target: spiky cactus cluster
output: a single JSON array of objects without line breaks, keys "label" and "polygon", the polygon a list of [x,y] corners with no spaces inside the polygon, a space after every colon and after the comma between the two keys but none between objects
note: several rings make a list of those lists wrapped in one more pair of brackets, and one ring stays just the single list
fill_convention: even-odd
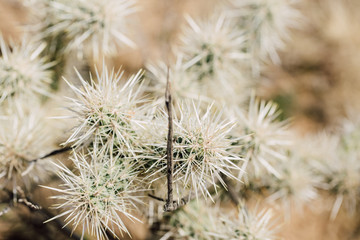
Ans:
[{"label": "spiky cactus cluster", "polygon": [[220,207],[215,205],[210,205],[200,202],[191,202],[185,207],[177,212],[170,218],[169,223],[166,227],[170,229],[169,234],[170,232],[175,239],[187,239],[191,240],[200,239],[205,239],[218,240],[223,239],[260,240],[273,239],[274,234],[277,230],[274,217],[272,210],[261,209],[259,212],[257,208],[248,210],[246,206],[239,206],[236,214],[229,212],[222,212]]},{"label": "spiky cactus cluster", "polygon": [[280,174],[274,165],[279,162],[286,160],[286,152],[291,144],[291,140],[290,133],[288,129],[288,123],[285,121],[279,121],[278,118],[280,112],[276,103],[261,100],[252,96],[247,112],[244,113],[241,109],[237,108],[234,115],[237,120],[240,123],[233,135],[239,138],[243,138],[240,141],[242,148],[240,149],[241,153],[239,154],[246,156],[253,169],[252,173],[256,176],[264,175],[264,171],[273,174],[280,178]]},{"label": "spiky cactus cluster", "polygon": [[[280,111],[276,103],[259,99],[251,90],[261,78],[261,69],[271,62],[279,63],[278,50],[283,48],[290,27],[294,25],[299,13],[293,8],[295,1],[283,0],[229,1],[230,5],[204,19],[187,16],[176,43],[172,45],[175,60],[163,61],[145,59],[146,75],[141,69],[133,75],[109,69],[105,56],[114,55],[121,46],[136,46],[135,41],[130,40],[129,19],[138,9],[134,1],[116,0],[69,1],[65,0],[38,1],[48,13],[40,17],[45,20],[35,37],[46,42],[9,47],[1,39],[0,78],[0,106],[7,122],[0,133],[0,180],[11,182],[14,188],[27,177],[33,180],[45,176],[49,161],[26,161],[40,158],[44,153],[36,150],[45,148],[47,141],[44,136],[53,134],[35,119],[41,115],[34,110],[13,118],[11,108],[25,99],[35,98],[34,93],[49,96],[49,84],[61,80],[52,78],[50,68],[64,59],[69,60],[71,52],[80,55],[78,59],[88,65],[86,56],[102,58],[103,66],[87,79],[84,74],[77,72],[77,77],[65,76],[67,100],[61,103],[72,113],[62,117],[70,119],[71,123],[66,132],[68,139],[61,142],[71,150],[71,167],[58,162],[56,171],[63,184],[49,188],[58,192],[53,198],[60,202],[55,206],[62,212],[49,220],[65,217],[65,223],[75,231],[79,228],[83,236],[88,233],[98,239],[107,239],[109,234],[116,236],[130,233],[125,218],[138,222],[149,200],[148,194],[161,201],[168,201],[169,191],[164,187],[168,178],[172,178],[174,188],[173,201],[185,205],[157,219],[166,231],[161,237],[171,236],[178,239],[221,239],[266,240],[273,239],[277,223],[273,223],[271,211],[265,210],[252,214],[243,203],[238,204],[235,215],[222,204],[210,205],[210,202],[225,200],[223,193],[239,199],[245,194],[262,194],[267,203],[279,203],[283,206],[301,206],[319,197],[320,187],[336,194],[333,212],[334,217],[344,201],[353,209],[359,197],[358,128],[352,128],[351,133],[343,131],[338,141],[334,141],[331,163],[323,159],[326,154],[324,148],[297,144],[288,120],[279,120]],[[170,84],[166,97],[172,96],[172,114],[163,106],[166,88]],[[173,119],[173,138],[168,140],[169,116]],[[167,159],[173,157],[173,175],[169,173]],[[42,98],[41,108],[53,99]],[[167,156],[169,141],[173,148],[171,155]],[[27,98],[14,98],[19,95]],[[64,75],[65,71],[56,74]]]},{"label": "spiky cactus cluster", "polygon": [[246,52],[252,55],[251,60],[251,64],[254,71],[258,73],[261,67],[260,61],[268,61],[269,58],[272,62],[278,63],[281,61],[277,52],[285,47],[285,42],[289,37],[289,29],[293,28],[298,26],[301,18],[299,11],[294,7],[298,0],[254,0],[232,0],[228,12],[229,16],[233,16],[235,21],[237,21],[239,29],[243,30],[245,33],[246,41],[245,46]]},{"label": "spiky cactus cluster", "polygon": [[35,42],[28,38],[24,38],[21,43],[12,43],[8,47],[0,34],[0,48],[2,55],[0,59],[0,89],[1,95],[0,100],[0,104],[7,99],[21,96],[22,97],[30,96],[30,99],[34,95],[49,95],[49,89],[51,81],[52,73],[49,69],[54,63],[50,63],[46,61],[46,58],[40,55],[46,46],[45,43],[41,43]]},{"label": "spiky cactus cluster", "polygon": [[68,43],[65,50],[75,52],[80,56],[89,55],[97,59],[103,55],[114,55],[118,48],[125,46],[136,47],[135,43],[128,36],[130,28],[128,18],[137,11],[135,1],[113,0],[97,1],[99,0],[83,1],[56,0],[48,2],[46,10],[49,11],[51,17],[48,20],[48,27],[44,32],[51,35],[58,35],[65,34]]},{"label": "spiky cactus cluster", "polygon": [[[358,119],[356,118],[351,120],[349,119],[345,120],[341,130],[336,134],[328,135],[330,134],[322,134],[321,139],[327,143],[327,148],[322,150],[328,152],[321,154],[315,159],[315,163],[312,164],[317,172],[318,175],[322,177],[322,183],[321,188],[329,191],[336,196],[331,214],[331,218],[334,219],[337,215],[341,207],[344,206],[350,214],[354,214],[356,212],[356,208],[360,195],[359,174],[360,170],[359,155],[360,146],[358,141],[359,137],[359,128]],[[330,152],[331,156],[327,157]]]},{"label": "spiky cactus cluster", "polygon": [[[234,172],[241,171],[238,162],[242,159],[230,151],[235,140],[228,137],[234,126],[234,123],[223,118],[221,113],[214,113],[212,105],[203,113],[194,102],[186,102],[175,109],[179,111],[179,118],[175,119],[174,124],[173,150],[174,170],[174,182],[178,193],[187,193],[192,192],[197,198],[199,193],[205,197],[212,197],[208,189],[211,186],[215,186],[219,183],[227,187],[223,180],[223,175],[235,180]],[[147,167],[145,170],[149,174],[150,182],[157,181],[160,173],[165,177],[166,161],[164,157],[166,153],[166,137],[167,131],[163,131],[163,127],[165,122],[165,115],[161,115],[154,123],[154,127],[150,127],[149,132],[144,136],[154,136],[147,139],[146,145],[150,151],[148,156],[152,157],[144,160]]]},{"label": "spiky cactus cluster", "polygon": [[92,148],[102,148],[114,155],[130,155],[135,156],[134,149],[136,146],[138,137],[136,131],[139,128],[144,128],[144,108],[140,105],[146,101],[141,98],[142,88],[141,90],[140,82],[143,71],[139,71],[136,75],[131,76],[126,83],[121,86],[118,84],[122,79],[123,73],[117,73],[108,71],[105,67],[102,73],[96,72],[96,78],[97,84],[92,77],[89,84],[78,72],[78,75],[83,89],[70,85],[76,96],[76,98],[71,99],[72,104],[71,108],[75,114],[74,116],[78,122],[78,126],[74,129],[72,134],[65,144],[72,144],[74,148],[89,147],[90,144]]},{"label": "spiky cactus cluster", "polygon": [[49,161],[40,161],[36,162],[35,160],[48,152],[51,148],[52,136],[48,135],[48,129],[49,125],[45,120],[45,115],[40,108],[33,103],[33,108],[31,109],[25,106],[24,102],[20,105],[19,102],[12,108],[8,108],[2,112],[0,137],[0,178],[2,185],[11,187],[15,192],[18,185],[22,186],[25,184],[26,187],[30,188],[32,182],[40,182],[48,176],[49,171],[53,168]]},{"label": "spiky cactus cluster", "polygon": [[118,228],[122,236],[123,232],[129,233],[124,223],[124,216],[132,221],[141,221],[131,214],[136,207],[136,203],[140,201],[136,195],[138,190],[134,181],[134,173],[130,165],[123,164],[119,164],[105,157],[99,158],[94,152],[89,163],[87,157],[81,154],[74,153],[72,159],[79,174],[75,174],[65,166],[57,166],[60,170],[59,175],[63,182],[62,189],[47,187],[62,194],[53,197],[63,202],[56,207],[63,208],[67,210],[48,221],[67,215],[66,221],[72,224],[74,229],[82,224],[84,233],[85,228],[92,235],[99,239],[107,239],[107,235],[106,231],[110,231],[115,236]]},{"label": "spiky cactus cluster", "polygon": [[1,52],[0,63],[0,118],[1,122],[0,127],[0,175],[1,185],[6,189],[10,189],[16,194],[18,186],[25,187],[30,190],[34,187],[34,182],[38,183],[45,179],[52,168],[50,162],[38,161],[34,161],[51,150],[55,135],[48,135],[50,124],[46,119],[46,115],[41,106],[41,97],[47,96],[51,96],[50,87],[52,72],[49,68],[55,64],[42,55],[46,44],[41,42],[36,42],[28,36],[24,36],[20,42],[10,41],[8,46],[2,35],[0,35],[0,48]]}]

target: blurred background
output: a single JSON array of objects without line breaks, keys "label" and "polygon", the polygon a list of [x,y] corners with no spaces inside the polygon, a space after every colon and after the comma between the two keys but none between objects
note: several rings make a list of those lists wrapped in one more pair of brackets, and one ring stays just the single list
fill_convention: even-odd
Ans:
[{"label": "blurred background", "polygon": [[[301,0],[299,4],[299,9],[304,16],[298,29],[292,29],[291,39],[287,42],[287,46],[280,54],[282,61],[280,65],[268,65],[257,87],[259,95],[266,99],[271,99],[277,102],[282,110],[284,117],[291,117],[298,132],[303,135],[319,131],[323,129],[336,129],[343,118],[353,114],[357,115],[360,110],[360,53],[360,0]],[[175,41],[178,32],[184,21],[183,17],[186,12],[192,16],[205,16],[217,6],[217,0],[140,0],[141,10],[137,20],[141,29],[141,33],[137,40],[140,45],[138,49],[122,49],[117,56],[110,59],[114,67],[121,67],[130,72],[136,72],[139,68],[143,68],[145,61],[160,59],[166,56],[169,49],[169,42]],[[360,219],[359,215],[350,216],[344,212],[340,211],[338,217],[332,221],[328,218],[334,200],[327,195],[305,207],[304,211],[293,213],[280,228],[279,235],[285,239],[294,240],[306,239],[313,240],[360,239]],[[42,222],[44,218],[40,213],[31,212],[25,207],[0,219],[0,239],[67,239],[67,236],[60,234],[53,236],[56,227],[51,224],[44,226]],[[18,0],[0,0],[0,31],[6,39],[19,40],[22,35],[21,26],[30,21],[28,12]],[[146,234],[146,226],[139,226],[130,227],[134,239],[144,239]],[[48,199],[46,191],[41,190],[33,196],[43,205],[49,206],[53,203]],[[284,214],[279,210],[279,215]]]}]

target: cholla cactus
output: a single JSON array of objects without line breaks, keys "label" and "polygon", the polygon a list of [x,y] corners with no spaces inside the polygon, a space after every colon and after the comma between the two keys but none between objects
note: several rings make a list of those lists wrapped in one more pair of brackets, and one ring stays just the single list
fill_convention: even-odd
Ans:
[{"label": "cholla cactus", "polygon": [[142,119],[144,115],[144,108],[139,106],[146,101],[141,98],[142,89],[139,84],[142,74],[141,70],[135,75],[131,76],[125,84],[119,85],[122,79],[123,73],[116,73],[113,71],[109,72],[105,66],[101,75],[97,70],[96,75],[98,84],[91,78],[91,83],[86,82],[78,72],[83,89],[74,86],[69,84],[76,95],[78,99],[71,99],[73,104],[69,109],[76,113],[75,117],[78,121],[79,125],[74,129],[73,133],[66,142],[65,144],[72,143],[75,148],[92,145],[94,147],[101,147],[108,151],[113,155],[135,155],[134,150],[137,143],[137,139],[136,128],[142,128],[144,123]]},{"label": "cholla cactus", "polygon": [[198,100],[206,102],[211,102],[211,99],[206,92],[206,90],[199,83],[197,73],[189,71],[190,65],[185,63],[184,57],[181,53],[176,56],[176,61],[174,65],[169,66],[164,62],[160,61],[155,64],[147,64],[147,70],[150,71],[146,74],[149,81],[149,85],[147,86],[147,90],[157,97],[162,104],[164,101],[164,92],[166,88],[168,71],[169,71],[169,77],[171,80],[171,84],[172,94],[175,102],[189,99],[194,100]]},{"label": "cholla cactus", "polygon": [[359,156],[358,153],[351,153],[349,154],[344,154],[340,155],[340,159],[335,162],[329,163],[321,169],[323,174],[325,178],[326,188],[336,195],[336,199],[331,213],[331,217],[333,220],[336,216],[341,206],[344,204],[347,209],[349,213],[354,214],[360,194],[360,188],[359,184],[360,178],[359,174],[360,172]]},{"label": "cholla cactus", "polygon": [[277,239],[275,233],[278,231],[276,219],[274,222],[274,215],[271,209],[263,209],[259,212],[257,208],[250,212],[245,205],[241,206],[235,217],[233,213],[224,213],[219,206],[211,205],[204,202],[192,202],[182,209],[178,211],[171,217],[169,222],[170,232],[177,239],[187,239],[191,240],[200,239],[200,240],[205,239],[218,240],[222,239],[241,240],[270,240]]},{"label": "cholla cactus", "polygon": [[[234,22],[225,17],[223,13],[219,14],[215,14],[208,19],[200,21],[195,20],[188,16],[186,18],[188,25],[184,28],[180,37],[181,42],[178,48],[178,54],[184,54],[184,64],[186,71],[192,78],[192,82],[196,82],[193,87],[199,86],[196,90],[207,98],[219,103],[219,105],[224,104],[237,105],[243,103],[247,98],[249,94],[237,94],[240,92],[246,92],[254,83],[246,78],[247,70],[244,63],[248,58],[247,54],[243,52],[245,40],[243,32],[236,29]],[[218,91],[220,85],[223,90]]]},{"label": "cholla cactus", "polygon": [[76,50],[81,55],[90,52],[96,60],[103,54],[108,55],[115,53],[118,47],[124,46],[136,47],[135,43],[127,36],[129,32],[129,22],[127,18],[136,11],[135,0],[79,0],[75,1],[69,0],[55,0],[50,3],[50,13],[52,16],[50,26],[47,31],[56,35],[65,33],[69,41],[67,48],[70,52]]},{"label": "cholla cactus", "polygon": [[243,144],[242,149],[240,154],[247,157],[252,167],[251,173],[255,174],[255,176],[259,176],[268,172],[280,178],[281,175],[274,166],[280,161],[285,161],[287,148],[291,145],[289,131],[287,130],[288,126],[286,121],[278,121],[277,119],[280,113],[276,104],[272,102],[267,102],[263,100],[260,100],[253,95],[250,101],[248,112],[244,114],[240,110],[235,113],[236,118],[240,121],[234,135],[239,137],[246,136],[239,142]]},{"label": "cholla cactus", "polygon": [[334,140],[332,147],[329,143],[330,148],[335,149],[334,157],[328,158],[324,154],[322,159],[318,159],[314,165],[319,175],[323,177],[323,184],[322,188],[328,190],[336,196],[331,215],[332,220],[336,217],[341,206],[344,205],[347,209],[349,213],[354,214],[360,194],[360,187],[359,183],[360,179],[360,174],[359,154],[360,146],[358,141],[360,136],[358,124],[349,121],[345,121],[343,135],[339,137],[333,136]]},{"label": "cholla cactus", "polygon": [[[131,15],[137,11],[136,0],[24,0],[32,10],[41,9],[35,20],[38,25],[27,29],[38,31],[36,37],[48,43],[35,45],[24,42],[19,46],[7,47],[0,38],[2,56],[0,60],[0,103],[10,98],[14,100],[0,106],[6,115],[0,130],[0,182],[12,185],[14,196],[16,187],[21,184],[29,184],[45,176],[49,161],[39,160],[41,156],[52,155],[47,151],[48,137],[56,135],[36,120],[40,116],[37,110],[13,114],[11,108],[25,98],[12,98],[23,95],[30,105],[35,93],[47,96],[50,80],[55,85],[74,60],[72,53],[78,53],[79,64],[89,65],[89,55],[96,61],[103,58],[102,72],[95,70],[96,74],[87,81],[77,72],[79,86],[68,81],[72,96],[68,97],[71,103],[65,107],[73,113],[63,118],[71,118],[75,126],[64,144],[65,148],[51,151],[57,153],[71,150],[72,169],[61,163],[56,164],[58,176],[62,182],[60,186],[46,188],[56,191],[57,209],[63,212],[47,221],[65,217],[64,227],[72,226],[72,232],[82,229],[82,240],[87,233],[98,239],[107,239],[112,235],[117,238],[130,233],[125,218],[139,222],[136,211],[146,194],[152,191],[148,196],[163,203],[160,219],[168,231],[162,238],[172,237],[176,239],[211,239],[274,240],[275,224],[270,211],[265,210],[253,214],[241,205],[234,217],[230,204],[209,205],[210,200],[224,200],[218,192],[221,185],[235,205],[239,205],[238,193],[246,189],[242,181],[246,168],[246,183],[256,185],[271,196],[267,199],[296,200],[296,204],[309,201],[317,196],[315,187],[320,186],[336,191],[338,198],[336,206],[344,196],[358,197],[358,187],[352,180],[360,181],[357,177],[358,169],[354,159],[359,155],[347,153],[358,149],[347,141],[342,148],[345,156],[354,156],[350,161],[355,167],[339,173],[318,163],[317,176],[313,175],[308,159],[291,147],[288,121],[278,121],[279,112],[276,104],[251,97],[248,112],[243,112],[243,103],[249,100],[249,89],[255,82],[249,71],[258,67],[269,58],[274,62],[279,62],[277,51],[283,47],[288,28],[294,24],[297,13],[290,0],[231,0],[234,9],[214,13],[207,19],[199,21],[188,16],[177,45],[171,45],[176,57],[175,64],[160,62],[156,65],[148,64],[150,84],[144,83],[142,70],[125,80],[123,72],[108,71],[104,61],[123,46],[136,47],[131,39]],[[167,114],[158,104],[164,102],[165,94]],[[165,176],[168,181],[166,200],[164,188]],[[322,183],[329,171],[334,177]],[[160,232],[152,218],[152,230]],[[155,96],[153,104],[144,94]],[[234,114],[225,115],[225,106]],[[343,172],[350,174],[350,179],[342,177]],[[57,63],[48,63],[47,58]],[[51,77],[52,66],[55,74]]]},{"label": "cholla cactus", "polygon": [[170,218],[169,222],[170,232],[175,239],[202,240],[207,240],[226,239],[226,232],[222,230],[224,229],[221,221],[219,221],[219,207],[214,206],[210,206],[204,202],[194,202],[196,201],[190,203],[182,209],[178,211]]},{"label": "cholla cactus", "polygon": [[305,160],[304,156],[300,156],[295,152],[290,153],[289,160],[277,166],[282,177],[280,179],[273,177],[267,175],[263,181],[265,181],[269,190],[271,195],[268,198],[269,201],[279,200],[289,215],[292,205],[299,210],[306,204],[310,202],[318,197],[318,192],[317,188],[322,185],[322,177],[316,174],[314,170],[310,168],[309,164]]},{"label": "cholla cactus", "polygon": [[[232,121],[223,120],[221,113],[214,114],[211,105],[204,113],[193,103],[186,103],[179,106],[180,116],[174,123],[174,149],[173,153],[174,163],[174,183],[177,184],[178,192],[184,192],[181,188],[194,191],[197,198],[199,193],[206,197],[212,197],[208,189],[211,186],[216,187],[218,182],[226,187],[226,185],[223,180],[222,174],[230,178],[235,179],[234,172],[241,170],[236,164],[242,159],[230,152],[231,144],[236,141],[228,138],[231,131],[235,125]],[[147,156],[154,156],[150,159],[145,159],[147,165],[152,170],[154,177],[158,171],[164,172],[166,165],[166,161],[164,157],[166,152],[166,131],[159,131],[159,128],[153,128],[156,132],[149,134],[155,136],[149,140],[147,145],[151,151]],[[161,120],[156,124],[163,128],[163,124]]]},{"label": "cholla cactus", "polygon": [[48,69],[55,64],[51,63],[48,63],[45,58],[40,55],[46,46],[44,43],[39,44],[28,39],[24,38],[20,44],[11,43],[8,48],[4,40],[0,35],[0,48],[2,55],[0,58],[0,90],[1,94],[0,99],[0,103],[6,99],[12,97],[16,97],[20,95],[25,96],[23,95],[31,96],[35,94],[45,95],[49,95],[49,85],[51,81],[52,72]]},{"label": "cholla cactus", "polygon": [[47,128],[44,119],[44,115],[40,109],[34,103],[31,108],[25,108],[25,102],[22,106],[17,104],[13,110],[4,111],[5,115],[1,120],[0,129],[0,179],[2,184],[5,185],[9,183],[13,185],[14,192],[16,192],[16,187],[24,184],[29,188],[33,182],[39,182],[45,179],[53,168],[49,159],[36,161],[32,161],[47,153],[51,147],[52,140]]},{"label": "cholla cactus", "polygon": [[231,219],[227,217],[224,221],[226,228],[226,232],[228,236],[226,239],[237,240],[268,240],[277,239],[275,234],[278,230],[277,222],[274,219],[274,212],[270,209],[263,209],[259,211],[257,206],[253,211],[249,211],[245,205],[244,205],[239,208],[238,213],[235,219]]},{"label": "cholla cactus", "polygon": [[215,15],[205,21],[196,21],[187,15],[186,19],[188,24],[188,27],[184,29],[180,39],[181,39],[181,43],[179,51],[185,55],[186,63],[184,64],[191,66],[189,70],[197,73],[197,81],[221,81],[223,77],[228,81],[230,80],[226,78],[232,78],[237,77],[238,82],[242,74],[240,65],[246,57],[242,50],[245,39],[242,32],[236,29],[233,22],[226,19],[224,15],[220,14],[219,16]]},{"label": "cholla cactus", "polygon": [[124,232],[129,233],[124,223],[123,218],[139,221],[131,212],[136,208],[135,203],[141,202],[136,195],[137,190],[134,183],[134,173],[131,166],[124,164],[118,164],[110,160],[107,155],[99,156],[93,153],[89,164],[84,155],[75,153],[74,152],[72,160],[79,175],[74,173],[64,166],[57,165],[60,170],[57,175],[64,181],[61,189],[46,187],[62,194],[52,197],[64,201],[63,203],[58,205],[57,208],[63,208],[67,210],[48,221],[67,215],[66,222],[72,223],[74,230],[79,226],[83,227],[82,233],[88,232],[99,239],[108,239],[106,232],[108,230],[116,237],[116,229],[120,230],[122,235]]},{"label": "cholla cactus", "polygon": [[229,15],[233,15],[238,23],[239,28],[244,31],[247,38],[246,48],[253,58],[252,64],[254,69],[258,69],[259,62],[265,61],[269,58],[275,63],[279,63],[280,61],[277,51],[285,47],[285,42],[289,37],[289,29],[298,26],[300,15],[298,10],[294,6],[297,1],[295,0],[231,0],[231,8],[229,11]]},{"label": "cholla cactus", "polygon": [[[172,87],[175,99],[190,99],[203,101],[209,103],[214,102],[218,103],[219,107],[223,104],[237,105],[243,103],[248,96],[244,90],[248,90],[253,83],[245,78],[246,69],[242,68],[243,63],[247,59],[247,55],[243,51],[243,45],[245,40],[241,31],[237,31],[233,22],[228,19],[222,14],[215,14],[209,19],[201,21],[197,21],[188,16],[186,18],[188,24],[184,27],[180,37],[180,42],[178,46],[174,46],[176,58],[176,62],[170,70],[170,77],[172,80]],[[156,93],[166,85],[167,68],[166,64],[161,62],[156,65],[147,65],[152,75],[151,77],[153,84],[148,88]],[[220,85],[223,91],[218,91]],[[242,91],[245,94],[237,94]],[[159,93],[163,96],[163,91]]]}]

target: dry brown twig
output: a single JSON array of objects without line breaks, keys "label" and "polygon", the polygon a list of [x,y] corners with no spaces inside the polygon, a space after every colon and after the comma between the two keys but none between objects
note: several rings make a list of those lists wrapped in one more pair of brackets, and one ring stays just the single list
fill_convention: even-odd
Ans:
[{"label": "dry brown twig", "polygon": [[168,114],[168,128],[167,149],[167,178],[168,194],[166,203],[164,207],[164,211],[168,212],[176,210],[176,205],[174,204],[173,197],[173,124],[172,107],[172,103],[171,86],[169,78],[169,68],[168,66],[167,73],[167,83],[165,95],[165,103]]},{"label": "dry brown twig", "polygon": [[72,149],[71,147],[65,147],[63,148],[54,150],[51,152],[41,157],[34,159],[33,159],[28,162],[38,162],[36,161],[40,160],[50,157],[66,152]]},{"label": "dry brown twig", "polygon": [[169,66],[167,72],[167,82],[165,94],[165,105],[167,110],[168,116],[168,127],[167,150],[167,157],[166,155],[167,163],[167,198],[166,200],[156,196],[148,194],[148,196],[156,200],[160,201],[165,202],[164,209],[165,212],[171,212],[185,205],[191,200],[190,195],[182,198],[177,201],[174,201],[173,196],[173,119],[172,102],[171,85],[169,77]]}]

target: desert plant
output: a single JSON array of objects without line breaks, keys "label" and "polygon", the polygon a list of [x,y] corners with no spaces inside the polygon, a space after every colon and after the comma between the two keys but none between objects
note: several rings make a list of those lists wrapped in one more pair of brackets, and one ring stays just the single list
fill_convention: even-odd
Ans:
[{"label": "desert plant", "polygon": [[[262,100],[253,89],[261,78],[262,69],[271,62],[280,63],[278,50],[282,49],[289,35],[289,27],[295,26],[300,16],[293,0],[280,0],[228,1],[207,18],[200,19],[187,15],[178,40],[171,44],[172,52],[166,60],[144,59],[144,69],[132,74],[112,68],[108,57],[127,47],[136,48],[136,41],[130,38],[137,30],[131,20],[140,8],[134,0],[124,0],[38,0],[24,2],[33,14],[38,7],[41,12],[35,18],[36,26],[27,26],[28,33],[20,43],[13,42],[9,45],[0,37],[0,110],[1,114],[0,137],[0,180],[3,187],[2,192],[10,197],[0,216],[21,203],[35,211],[45,211],[32,200],[31,191],[39,187],[52,190],[57,214],[46,213],[49,222],[57,221],[71,237],[84,239],[88,234],[97,239],[119,238],[133,234],[128,225],[147,221],[151,224],[148,239],[223,239],[262,240],[276,239],[275,233],[279,223],[272,220],[273,214],[267,209],[253,212],[246,206],[245,199],[249,195],[262,194],[267,202],[274,202],[283,206],[301,206],[317,198],[319,189],[328,190],[338,196],[331,216],[335,217],[342,203],[346,202],[353,213],[359,195],[358,130],[341,134],[335,148],[336,155],[333,159],[340,166],[325,160],[320,147],[311,152],[309,146],[297,147],[295,134],[291,130],[291,120],[280,120],[280,110],[276,102]],[[75,70],[76,77],[67,74],[72,59],[90,67],[93,58],[102,62],[102,66],[95,66],[90,74]],[[61,128],[46,127],[50,115],[54,125],[66,118],[66,125]],[[60,105],[67,109],[66,113],[58,112],[56,117],[49,111]],[[54,160],[56,155],[67,152],[71,156],[64,159]],[[50,176],[58,181],[51,184],[43,180]],[[236,207],[227,207],[229,199]],[[160,207],[158,213],[150,212],[156,207]],[[50,88],[55,81],[59,88]]]}]

